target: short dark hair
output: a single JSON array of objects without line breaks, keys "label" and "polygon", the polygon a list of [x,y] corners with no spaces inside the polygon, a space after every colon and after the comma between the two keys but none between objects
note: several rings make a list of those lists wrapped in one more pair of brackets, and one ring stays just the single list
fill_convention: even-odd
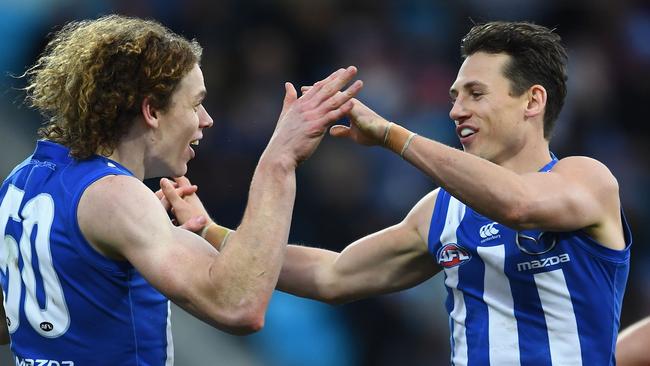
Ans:
[{"label": "short dark hair", "polygon": [[29,81],[26,88],[28,105],[37,108],[47,119],[46,125],[39,130],[39,136],[64,145],[70,148],[70,155],[78,159],[84,159],[96,153],[110,155],[120,140],[132,126],[134,118],[140,114],[140,106],[143,99],[149,97],[153,106],[163,111],[169,107],[172,94],[181,80],[200,61],[202,49],[196,41],[190,41],[174,33],[156,21],[113,15],[97,19],[69,23],[56,33],[35,65],[26,72]]},{"label": "short dark hair", "polygon": [[560,36],[548,28],[527,22],[504,22],[498,21],[475,25],[461,41],[461,54],[463,59],[477,52],[484,52],[493,54],[504,53],[510,56],[510,60],[505,66],[503,72],[505,77],[511,81],[511,92],[518,97],[532,86],[538,84],[543,86],[547,92],[547,100],[544,118],[544,136],[548,141],[565,99],[567,75],[567,53],[561,42]]}]

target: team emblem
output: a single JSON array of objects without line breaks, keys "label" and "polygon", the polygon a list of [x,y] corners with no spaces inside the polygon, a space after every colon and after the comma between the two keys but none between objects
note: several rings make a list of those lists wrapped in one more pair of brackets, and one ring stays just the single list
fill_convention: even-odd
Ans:
[{"label": "team emblem", "polygon": [[557,233],[544,232],[542,231],[537,234],[530,232],[525,233],[523,232],[517,232],[515,238],[515,243],[521,252],[531,255],[538,255],[546,253],[554,249],[557,243]]},{"label": "team emblem", "polygon": [[444,246],[440,249],[437,256],[437,260],[440,265],[446,268],[451,268],[463,264],[467,262],[471,259],[471,253],[462,247],[455,243],[451,243]]}]

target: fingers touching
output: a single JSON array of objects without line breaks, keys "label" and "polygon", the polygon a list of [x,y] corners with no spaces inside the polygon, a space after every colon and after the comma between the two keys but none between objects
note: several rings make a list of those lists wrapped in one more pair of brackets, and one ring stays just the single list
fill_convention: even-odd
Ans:
[{"label": "fingers touching", "polygon": [[348,88],[341,92],[340,90],[356,76],[357,70],[355,66],[351,66],[346,69],[339,69],[325,79],[314,84],[312,88],[307,89],[305,94],[301,98],[306,109],[315,109],[319,111],[329,120],[332,118],[339,118],[343,115],[340,113],[328,113],[331,111],[342,109],[349,111],[350,106],[346,106],[346,103],[358,93],[363,86],[363,82],[358,80],[353,83]]},{"label": "fingers touching", "polygon": [[172,205],[170,202],[170,198],[177,202],[186,196],[191,195],[197,192],[198,188],[196,185],[191,185],[188,179],[184,177],[174,178],[176,181],[171,181],[166,178],[162,178],[160,182],[161,189],[155,192],[155,194],[160,201],[166,211],[170,211],[172,209]]}]

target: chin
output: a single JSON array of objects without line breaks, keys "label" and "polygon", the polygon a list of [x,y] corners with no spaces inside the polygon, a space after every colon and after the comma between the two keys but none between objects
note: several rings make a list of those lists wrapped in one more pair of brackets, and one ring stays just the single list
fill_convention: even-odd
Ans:
[{"label": "chin", "polygon": [[157,168],[159,169],[152,170],[150,175],[149,173],[146,178],[172,177],[177,177],[184,176],[187,172],[187,164],[178,165],[176,166],[171,166],[166,164]]},{"label": "chin", "polygon": [[183,164],[183,166],[176,169],[173,169],[171,176],[174,177],[180,177],[186,175],[187,171],[188,171],[187,164]]}]

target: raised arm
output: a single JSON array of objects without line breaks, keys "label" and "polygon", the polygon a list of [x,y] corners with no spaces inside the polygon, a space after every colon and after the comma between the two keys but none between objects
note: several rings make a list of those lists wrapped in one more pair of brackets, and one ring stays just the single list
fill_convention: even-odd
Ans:
[{"label": "raised arm", "polygon": [[349,138],[359,143],[382,145],[401,155],[405,159],[428,175],[453,195],[480,213],[515,229],[535,228],[553,231],[569,231],[583,229],[603,244],[614,249],[622,249],[624,245],[621,220],[617,181],[606,167],[597,161],[584,157],[562,158],[550,172],[520,174],[481,158],[420,136],[415,136],[401,126],[394,124],[389,127],[389,122],[355,99],[354,106],[350,113],[352,123],[350,127],[334,126],[330,132],[336,136]]},{"label": "raised arm", "polygon": [[200,237],[188,231],[173,226],[158,199],[137,179],[125,176],[108,176],[94,183],[82,194],[77,213],[80,227],[84,235],[97,250],[109,258],[129,260],[152,285],[177,304],[212,325],[235,334],[244,334],[258,330],[263,326],[265,311],[276,284],[284,256],[295,196],[295,167],[314,151],[330,124],[339,118],[351,108],[350,100],[363,86],[359,80],[342,93],[336,93],[354,77],[357,68],[339,69],[317,85],[312,93],[304,94],[299,100],[293,85],[286,83],[287,92],[282,112],[274,133],[259,162],[252,180],[247,207],[237,232],[229,239],[233,244],[220,253]]},{"label": "raised arm", "polygon": [[340,253],[310,247],[289,245],[278,284],[278,289],[299,296],[337,304],[409,288],[431,277],[441,270],[433,258],[428,252],[427,241],[430,221],[438,191],[436,190],[423,198],[411,211],[403,221],[398,224],[362,238],[349,245]]}]

